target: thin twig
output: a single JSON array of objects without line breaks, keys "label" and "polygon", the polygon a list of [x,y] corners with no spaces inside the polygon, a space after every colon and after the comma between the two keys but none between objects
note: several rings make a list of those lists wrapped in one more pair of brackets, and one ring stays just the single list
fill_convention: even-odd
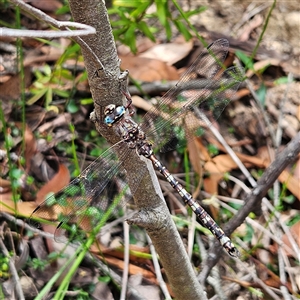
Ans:
[{"label": "thin twig", "polygon": [[169,293],[167,286],[163,278],[161,273],[161,269],[158,261],[157,254],[151,240],[147,233],[146,237],[149,245],[149,246],[152,257],[152,259],[156,275],[156,277],[159,283],[160,287],[165,299],[172,299],[172,298]]},{"label": "thin twig", "polygon": [[24,228],[30,231],[38,234],[46,238],[54,239],[54,235],[49,233],[47,233],[36,228],[31,226],[22,220],[15,217],[5,212],[0,212],[0,215],[4,217],[6,219],[21,227],[22,228]]},{"label": "thin twig", "polygon": [[84,24],[75,22],[63,21],[58,21],[52,18],[40,10],[33,7],[27,4],[23,1],[17,0],[11,0],[12,3],[19,7],[24,11],[49,24],[55,27],[61,29],[59,28],[74,27],[82,30],[62,31],[51,31],[29,30],[17,29],[3,28],[3,26],[0,30],[0,36],[19,37],[33,37],[48,38],[71,37],[76,36],[91,35],[96,33],[96,29],[91,26]]},{"label": "thin twig", "polygon": [[215,265],[211,271],[211,277],[210,275],[207,279],[207,282],[214,288],[216,295],[218,295],[220,300],[227,300],[227,298],[225,295],[224,290],[222,286],[222,283],[220,279],[220,275],[217,267]]},{"label": "thin twig", "polygon": [[129,226],[127,222],[125,222],[127,221],[123,222],[124,242],[124,267],[122,279],[122,286],[121,291],[120,300],[126,299],[126,294],[128,282],[129,266],[129,242],[130,244],[129,237]]},{"label": "thin twig", "polygon": [[251,55],[251,58],[249,59],[253,59],[255,56],[257,52],[259,46],[261,42],[265,32],[268,26],[268,25],[272,12],[274,9],[276,5],[276,0],[273,0],[273,3],[268,13],[264,24],[263,29],[260,34],[254,49]]}]

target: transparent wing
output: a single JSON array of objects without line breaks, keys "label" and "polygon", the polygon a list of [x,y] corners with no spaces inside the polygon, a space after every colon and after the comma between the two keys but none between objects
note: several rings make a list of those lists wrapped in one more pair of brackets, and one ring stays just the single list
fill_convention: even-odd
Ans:
[{"label": "transparent wing", "polygon": [[[49,195],[33,212],[30,217],[30,224],[39,227],[39,225],[35,220],[39,218],[51,221],[60,221],[54,236],[59,240],[63,232],[64,223],[72,223],[83,224],[85,228],[93,226],[99,221],[106,210],[110,205],[116,194],[121,193],[122,189],[126,186],[125,173],[122,165],[132,150],[128,148],[126,143],[122,141],[107,150],[84,170],[80,175],[73,180],[59,192],[54,195]],[[126,194],[119,202],[124,203]]]},{"label": "transparent wing", "polygon": [[[218,73],[227,54],[229,45],[227,40],[221,39],[213,43],[199,55],[195,61],[191,66],[184,74],[177,84],[163,96],[158,105],[145,115],[141,126],[148,138],[153,142],[154,146],[163,151],[168,151],[174,149],[178,144],[176,129],[182,126],[183,117],[196,106],[200,108],[207,115],[211,114],[216,119],[218,118],[236,91],[240,83],[243,79],[243,74],[242,70],[236,67],[229,68],[218,77]],[[199,126],[199,120],[190,121],[190,127],[194,129],[185,137],[188,139],[194,137]],[[195,78],[195,74],[202,77],[202,79]],[[205,84],[203,85],[203,77],[204,79]]]}]

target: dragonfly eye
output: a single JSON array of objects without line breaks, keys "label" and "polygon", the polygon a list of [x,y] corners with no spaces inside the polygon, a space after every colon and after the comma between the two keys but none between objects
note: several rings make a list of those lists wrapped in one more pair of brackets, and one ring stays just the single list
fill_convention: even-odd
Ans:
[{"label": "dragonfly eye", "polygon": [[123,115],[124,115],[126,110],[124,106],[117,106],[113,104],[109,104],[111,105],[106,106],[104,112],[105,115],[104,122],[107,126],[111,126],[119,120],[120,120]]},{"label": "dragonfly eye", "polygon": [[109,116],[106,116],[104,119],[104,123],[108,126],[112,126],[113,122],[114,124],[114,119]]},{"label": "dragonfly eye", "polygon": [[115,114],[117,118],[121,116],[125,113],[125,109],[124,106],[118,106],[115,110]]}]

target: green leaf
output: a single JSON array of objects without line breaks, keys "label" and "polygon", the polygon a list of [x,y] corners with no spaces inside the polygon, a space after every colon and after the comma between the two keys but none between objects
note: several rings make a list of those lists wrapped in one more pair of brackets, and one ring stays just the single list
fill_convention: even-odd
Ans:
[{"label": "green leaf", "polygon": [[72,113],[76,113],[79,109],[78,105],[76,104],[75,100],[71,99],[68,103],[67,107],[67,111],[72,114]]},{"label": "green leaf", "polygon": [[126,45],[128,45],[133,53],[136,53],[137,50],[136,45],[136,40],[135,36],[136,24],[134,23],[132,24],[131,24],[125,34],[125,38],[124,40]]},{"label": "green leaf", "polygon": [[81,99],[80,102],[81,105],[89,105],[93,103],[93,99],[91,98],[83,98],[85,99]]},{"label": "green leaf", "polygon": [[22,177],[23,172],[19,169],[13,169],[11,172],[11,174],[12,178],[16,179],[20,179],[21,175]]},{"label": "green leaf", "polygon": [[46,106],[47,108],[52,101],[53,97],[53,92],[52,88],[48,88],[48,89],[45,96],[46,96],[45,98],[46,102]]},{"label": "green leaf", "polygon": [[172,37],[172,32],[171,27],[169,22],[168,21],[165,25],[166,35],[168,41],[170,41]]},{"label": "green leaf", "polygon": [[58,15],[63,15],[69,12],[70,12],[70,8],[69,5],[65,5],[56,10],[55,14]]},{"label": "green leaf", "polygon": [[207,148],[208,148],[209,153],[212,155],[217,155],[219,152],[218,148],[214,145],[212,144],[208,144]]},{"label": "green leaf", "polygon": [[56,88],[57,89],[53,89],[54,94],[58,95],[59,96],[64,98],[68,98],[70,95],[70,91],[58,89]]},{"label": "green leaf", "polygon": [[138,6],[137,7],[134,11],[132,11],[130,15],[131,17],[136,19],[137,18],[138,18],[144,14],[145,14],[145,13],[147,9],[151,4],[151,1],[146,1],[144,2]]},{"label": "green leaf", "polygon": [[[125,18],[127,19],[115,21],[111,23],[113,25],[111,26],[118,27],[128,26],[132,23],[129,19]],[[122,33],[126,31],[125,30],[126,28],[120,28],[119,30],[121,29],[122,31]],[[114,29],[114,31],[117,30],[119,29]]]},{"label": "green leaf", "polygon": [[57,202],[55,196],[56,195],[52,192],[51,191],[48,195],[47,193],[46,201],[46,205],[50,207],[56,204]]},{"label": "green leaf", "polygon": [[282,200],[287,203],[289,204],[293,204],[295,202],[295,198],[294,195],[291,195],[283,197],[283,199]]},{"label": "green leaf", "polygon": [[98,277],[98,280],[99,282],[108,283],[112,280],[111,279],[109,276],[100,276],[102,277]]},{"label": "green leaf", "polygon": [[[58,72],[54,72],[56,73],[53,75],[58,75],[58,76],[69,80],[73,80],[74,76],[69,70],[63,69],[62,70],[58,70]],[[60,77],[59,79],[61,79]]]},{"label": "green leaf", "polygon": [[155,38],[151,31],[150,30],[148,25],[143,21],[142,21],[137,24],[138,27],[145,35],[146,36],[152,41],[155,42]]},{"label": "green leaf", "polygon": [[286,221],[287,226],[291,226],[299,222],[300,222],[300,213],[297,214],[291,218],[292,219]]},{"label": "green leaf", "polygon": [[57,204],[58,204],[63,207],[67,207],[68,206],[68,202],[66,198],[66,196],[62,196],[57,199],[56,200]]},{"label": "green leaf", "polygon": [[166,15],[167,17],[166,2],[165,0],[155,0],[156,5],[157,9],[157,16],[162,25],[165,27],[168,26],[165,24],[169,23],[167,21]]},{"label": "green leaf", "polygon": [[52,72],[52,71],[49,65],[47,64],[46,63],[43,67],[43,70],[46,75],[50,76]]},{"label": "green leaf", "polygon": [[95,148],[91,150],[90,153],[91,156],[98,157],[102,154],[102,150],[98,148]]},{"label": "green leaf", "polygon": [[[44,88],[45,84],[41,82],[37,81],[36,80],[33,84],[33,85],[37,90],[38,93],[40,89]],[[30,90],[32,91],[33,93],[35,89],[34,88]],[[41,80],[40,78],[39,80]]]},{"label": "green leaf", "polygon": [[38,79],[42,78],[43,76],[44,78],[44,74],[42,74],[39,70],[35,70],[34,73],[35,77]]},{"label": "green leaf", "polygon": [[252,69],[250,70],[254,71],[253,60],[244,53],[241,51],[237,50],[235,53],[238,58],[243,62],[247,69]]},{"label": "green leaf", "polygon": [[249,225],[246,224],[246,234],[243,239],[244,242],[252,241],[251,240],[253,236],[254,232],[253,228]]},{"label": "green leaf", "polygon": [[118,7],[127,7],[132,8],[139,7],[143,2],[140,0],[129,0],[131,1],[125,0],[114,0],[113,2],[113,6]]},{"label": "green leaf", "polygon": [[175,25],[185,38],[187,41],[191,39],[192,37],[192,36],[189,31],[188,29],[182,21],[178,20],[175,20],[173,21]]},{"label": "green leaf", "polygon": [[281,77],[277,79],[274,81],[275,86],[276,85],[285,84],[289,82],[289,81],[288,77]]},{"label": "green leaf", "polygon": [[28,105],[32,105],[33,104],[45,95],[48,89],[46,88],[44,88],[38,91],[34,91],[34,93],[36,93],[35,95],[28,100],[27,100],[26,104]]},{"label": "green leaf", "polygon": [[263,84],[265,83],[262,83],[259,88],[256,92],[258,98],[260,102],[263,106],[265,106],[265,102],[266,94],[267,90],[265,85]]},{"label": "green leaf", "polygon": [[196,15],[203,12],[207,10],[207,7],[206,6],[202,6],[198,8],[197,9],[185,12],[185,16],[188,18],[194,15]]}]

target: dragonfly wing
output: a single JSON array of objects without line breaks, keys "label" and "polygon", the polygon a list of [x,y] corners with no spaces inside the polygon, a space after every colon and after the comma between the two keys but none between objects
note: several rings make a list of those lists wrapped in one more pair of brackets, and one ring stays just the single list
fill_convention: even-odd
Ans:
[{"label": "dragonfly wing", "polygon": [[[244,77],[243,69],[233,66],[222,73],[218,79],[213,81],[200,93],[196,90],[189,90],[182,93],[182,95],[186,100],[185,106],[183,109],[185,115],[187,111],[193,112],[193,114],[189,114],[184,118],[185,137],[187,141],[196,137],[197,136],[202,136],[210,133],[207,129],[207,123],[200,118],[199,115],[203,115],[212,122],[217,120],[226,107],[233,98]],[[194,113],[196,109],[200,111],[200,113]]]},{"label": "dragonfly wing", "polygon": [[[84,223],[88,219],[92,219],[94,223],[99,220],[111,202],[115,190],[118,194],[120,188],[122,189],[126,184],[124,180],[124,171],[122,164],[131,150],[127,147],[126,143],[122,141],[107,150],[84,170],[80,175],[71,181],[69,185],[65,187],[56,194],[49,195],[32,213],[29,220],[30,224],[39,228],[39,224],[36,221],[37,218],[60,222],[56,231],[55,235],[60,237],[64,223]],[[88,211],[91,206],[97,210]],[[118,180],[115,179],[118,175]]]},{"label": "dragonfly wing", "polygon": [[[203,107],[208,106],[211,112],[218,117],[229,102],[232,95],[236,90],[243,77],[241,71],[234,67],[225,72],[219,77],[217,75],[221,68],[221,65],[226,57],[229,45],[227,40],[221,39],[216,41],[201,53],[175,86],[163,96],[159,104],[144,116],[144,120],[141,126],[146,133],[148,138],[153,142],[154,146],[161,150],[162,152],[171,150],[178,146],[184,135],[182,123],[183,117],[186,113],[192,110],[199,105]],[[195,75],[204,77],[205,79],[199,77],[195,78]],[[192,137],[196,129],[189,135]]]},{"label": "dragonfly wing", "polygon": [[[217,73],[221,69],[221,65],[226,57],[228,52],[229,44],[226,39],[220,39],[212,43],[208,48],[210,49],[204,49],[194,62],[183,75],[176,85],[171,89],[162,97],[157,105],[144,116],[142,125],[141,126],[143,131],[147,133],[147,137],[152,140],[154,145],[160,149],[161,149],[163,145],[169,143],[175,147],[177,143],[176,142],[174,130],[174,120],[178,120],[178,117],[183,113],[182,109],[184,99],[181,95],[182,92],[190,88],[193,81],[197,87],[201,81],[202,85],[202,89],[211,84],[211,80]],[[201,80],[197,79],[198,76],[202,76]],[[204,86],[203,83],[203,78],[204,80]]]}]

